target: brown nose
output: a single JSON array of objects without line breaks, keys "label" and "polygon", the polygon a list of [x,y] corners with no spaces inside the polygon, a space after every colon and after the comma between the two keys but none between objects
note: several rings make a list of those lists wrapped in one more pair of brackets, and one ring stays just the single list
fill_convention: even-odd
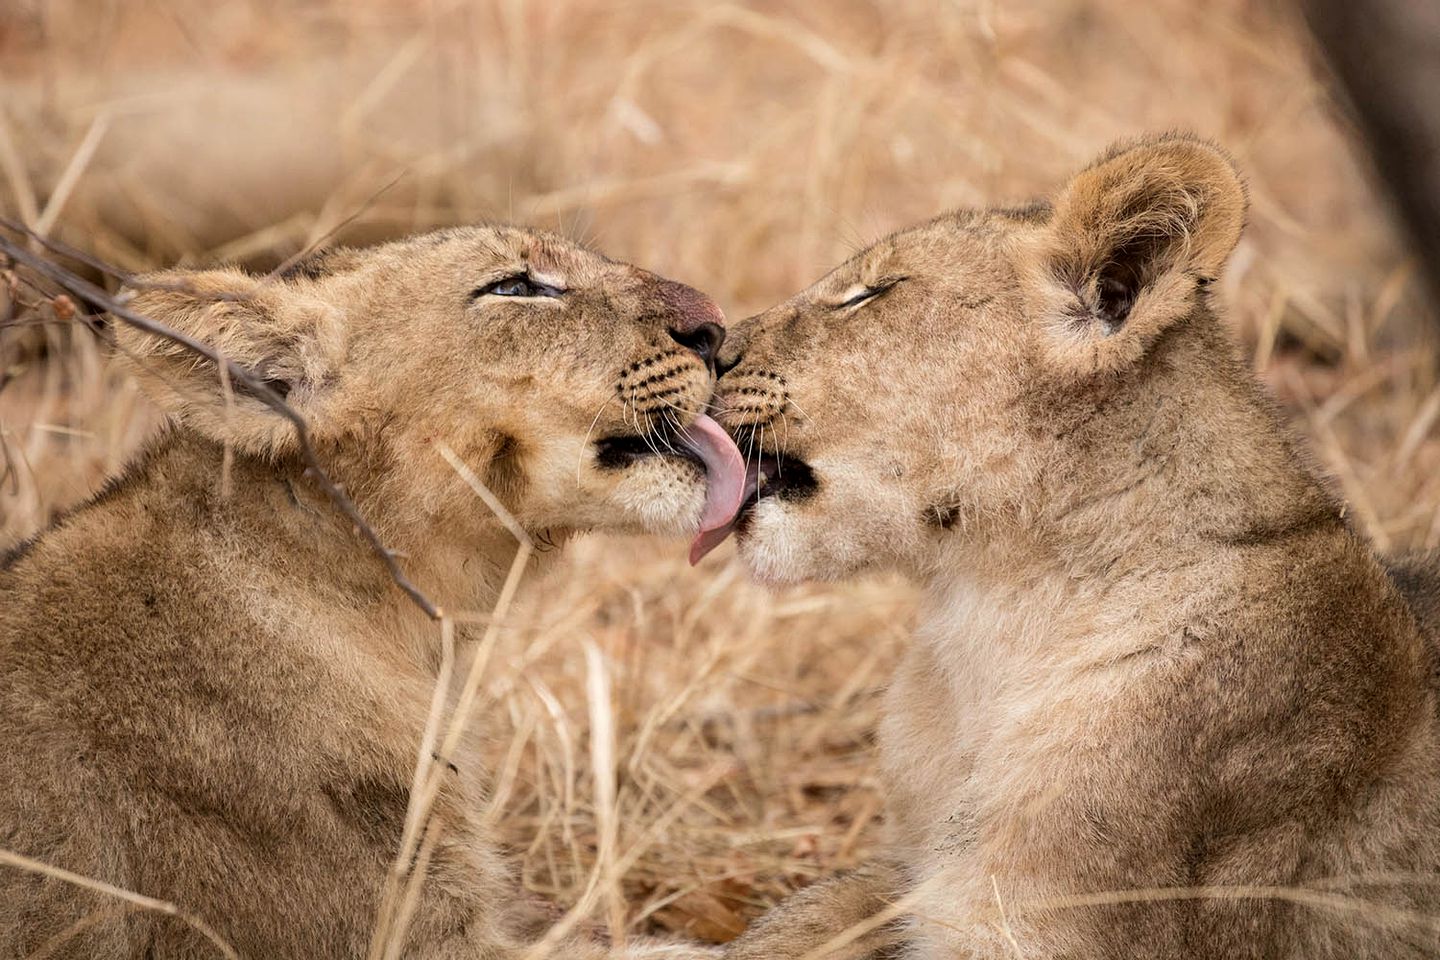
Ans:
[{"label": "brown nose", "polygon": [[662,281],[659,286],[659,295],[666,308],[669,334],[678,343],[696,353],[707,366],[713,367],[725,335],[723,311],[709,298],[694,288],[672,281]]}]

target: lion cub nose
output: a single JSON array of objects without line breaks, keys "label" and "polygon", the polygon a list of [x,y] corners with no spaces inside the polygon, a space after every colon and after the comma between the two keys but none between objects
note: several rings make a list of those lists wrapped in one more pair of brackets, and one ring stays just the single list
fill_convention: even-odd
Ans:
[{"label": "lion cub nose", "polygon": [[659,296],[666,307],[668,332],[676,342],[697,354],[707,366],[713,368],[721,345],[725,337],[723,312],[708,296],[693,288],[671,280],[660,283]]},{"label": "lion cub nose", "polygon": [[687,329],[673,325],[669,330],[670,336],[678,343],[696,353],[708,367],[714,367],[716,357],[725,336],[725,330],[717,323],[706,321]]}]

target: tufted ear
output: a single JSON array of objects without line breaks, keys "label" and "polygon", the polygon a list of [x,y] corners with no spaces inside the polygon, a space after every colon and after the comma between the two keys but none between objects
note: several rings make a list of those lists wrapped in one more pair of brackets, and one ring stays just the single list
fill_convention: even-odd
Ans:
[{"label": "tufted ear", "polygon": [[1136,143],[1117,145],[1078,175],[1061,192],[1038,258],[1034,308],[1047,328],[1049,346],[1056,360],[1078,373],[1117,370],[1138,360],[1162,330],[1190,313],[1200,301],[1200,289],[1216,279],[1242,232],[1247,204],[1245,188],[1231,159],[1212,144],[1185,136],[1169,135]]},{"label": "tufted ear", "polygon": [[[132,309],[211,346],[245,368],[280,395],[315,426],[328,381],[332,379],[343,350],[338,311],[319,299],[288,282],[263,283],[238,270],[171,270],[138,277]],[[280,454],[295,447],[292,426],[237,382],[227,390],[217,365],[172,341],[120,323],[116,325],[119,353],[149,395],[171,414],[208,436],[254,454]]]}]

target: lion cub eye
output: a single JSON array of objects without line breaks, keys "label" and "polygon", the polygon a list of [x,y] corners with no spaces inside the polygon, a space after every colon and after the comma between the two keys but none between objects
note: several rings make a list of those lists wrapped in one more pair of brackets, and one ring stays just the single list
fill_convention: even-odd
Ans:
[{"label": "lion cub eye", "polygon": [[893,277],[881,280],[872,285],[867,286],[840,303],[835,305],[834,309],[844,309],[857,306],[886,292],[905,278],[901,277]]},{"label": "lion cub eye", "polygon": [[493,282],[478,288],[472,292],[472,300],[487,295],[522,298],[550,297],[555,299],[567,291],[563,289],[545,284],[533,279],[527,274],[516,274]]},{"label": "lion cub eye", "polygon": [[837,305],[837,310],[854,306],[871,299],[879,293],[879,289],[872,287],[867,287]]}]

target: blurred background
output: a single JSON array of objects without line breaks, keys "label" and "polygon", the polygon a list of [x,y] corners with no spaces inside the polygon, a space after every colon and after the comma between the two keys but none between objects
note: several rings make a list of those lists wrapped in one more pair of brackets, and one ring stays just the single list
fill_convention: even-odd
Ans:
[{"label": "blurred background", "polygon": [[[366,242],[461,221],[506,220],[552,229],[710,292],[735,319],[790,295],[871,239],[947,208],[1022,201],[1049,192],[1115,138],[1171,128],[1191,129],[1226,146],[1250,178],[1251,224],[1219,289],[1228,320],[1255,367],[1344,493],[1355,521],[1383,550],[1440,545],[1437,347],[1420,273],[1388,218],[1360,143],[1332,93],[1298,12],[1277,0],[1006,0],[847,0],[729,3],[658,0],[6,0],[0,4],[0,213],[126,269],[227,260],[266,270],[307,247]],[[576,901],[596,860],[600,830],[616,829],[621,866],[593,923],[615,936],[668,929],[724,941],[768,904],[820,874],[864,861],[883,828],[871,746],[878,696],[904,637],[912,596],[891,580],[773,592],[750,586],[727,548],[689,571],[681,544],[587,537],[569,549],[557,572],[536,581],[488,681],[498,801],[527,889],[564,907]],[[0,550],[33,533],[112,474],[155,427],[156,415],[109,363],[74,308],[4,272],[0,281]],[[618,749],[598,770],[589,745],[598,708],[612,713]],[[587,692],[586,644],[602,652],[606,702]],[[596,777],[619,789],[615,823],[596,821]]]}]

